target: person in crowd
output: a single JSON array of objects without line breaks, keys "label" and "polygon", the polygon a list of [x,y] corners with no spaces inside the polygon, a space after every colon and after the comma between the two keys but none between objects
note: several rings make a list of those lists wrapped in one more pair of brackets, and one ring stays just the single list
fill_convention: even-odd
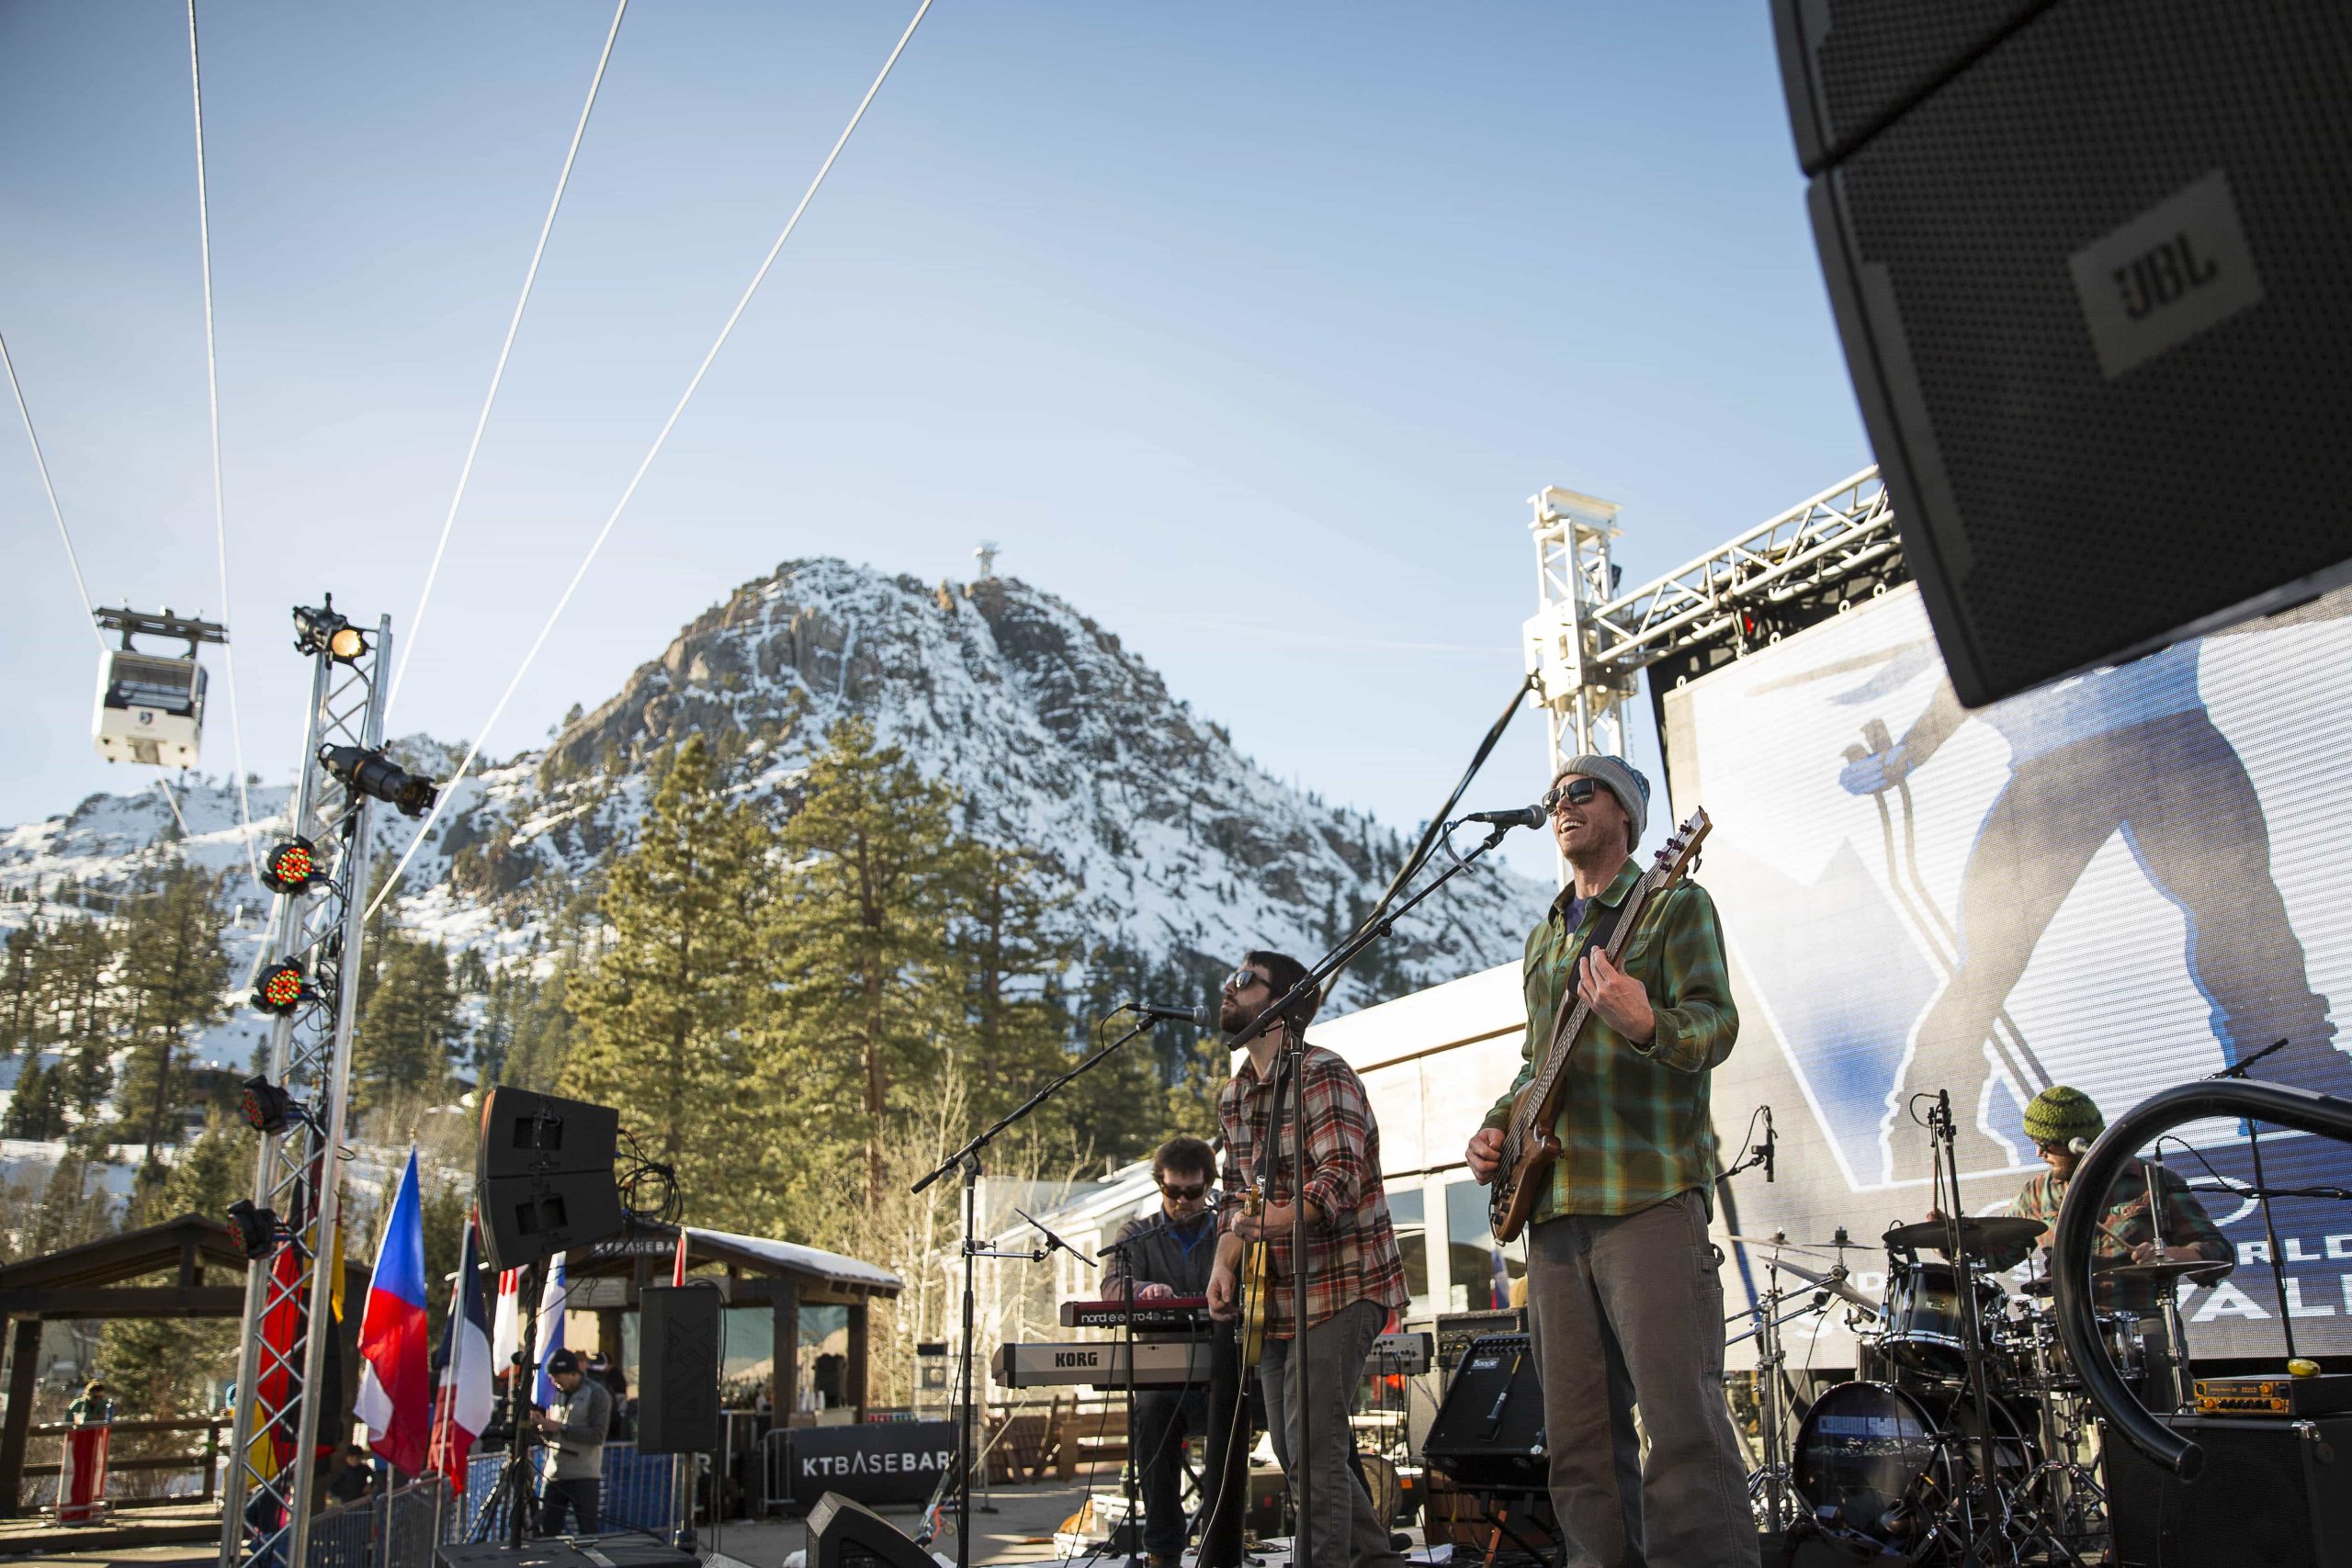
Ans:
[{"label": "person in crowd", "polygon": [[[1227,1319],[1240,1313],[1239,1277],[1245,1248],[1261,1240],[1270,1243],[1267,1337],[1259,1373],[1276,1452],[1311,1522],[1312,1561],[1303,1568],[1395,1568],[1404,1562],[1353,1464],[1352,1406],[1368,1353],[1393,1314],[1410,1299],[1382,1183],[1378,1129],[1363,1085],[1351,1066],[1329,1050],[1309,1046],[1299,1058],[1296,1094],[1279,1128],[1272,1124],[1277,1059],[1302,1035],[1321,998],[1311,988],[1292,1012],[1247,1043],[1245,1061],[1219,1094],[1218,1111],[1227,1154],[1224,1185],[1228,1195],[1263,1182],[1264,1207],[1254,1214],[1229,1201],[1220,1214],[1221,1237],[1207,1292],[1212,1313]],[[1222,987],[1221,1024],[1236,1033],[1307,977],[1305,967],[1287,954],[1254,950]],[[1304,1326],[1294,1321],[1294,1270],[1305,1273],[1308,1308]],[[1306,1211],[1306,1258],[1293,1257],[1293,1224],[1297,1204]],[[1291,1168],[1295,1120],[1304,1129],[1304,1180]],[[1302,1364],[1308,1401],[1297,1398]]]},{"label": "person in crowd", "polygon": [[603,1383],[584,1378],[579,1357],[571,1349],[558,1349],[548,1359],[547,1371],[559,1393],[554,1404],[533,1418],[544,1444],[538,1534],[550,1537],[563,1532],[567,1513],[572,1517],[577,1535],[594,1535],[599,1532],[603,1450],[611,1417],[611,1394]]},{"label": "person in crowd", "polygon": [[[1757,1548],[1741,1459],[1723,1393],[1724,1306],[1718,1252],[1707,1236],[1718,1162],[1710,1103],[1711,1071],[1729,1055],[1737,1033],[1720,928],[1709,895],[1685,879],[1649,897],[1613,961],[1606,949],[1642,872],[1633,856],[1646,822],[1647,782],[1622,758],[1588,754],[1569,761],[1544,802],[1572,878],[1527,940],[1523,964],[1527,1062],[1465,1150],[1472,1174],[1484,1182],[1497,1176],[1514,1101],[1548,1056],[1556,1022],[1582,1001],[1591,1009],[1568,1058],[1555,1134],[1562,1151],[1538,1190],[1526,1235],[1528,1302],[1546,1416],[1551,1500],[1565,1535],[1563,1568],[1753,1568]],[[1635,1404],[1650,1443],[1645,1462],[1633,1417]]]},{"label": "person in crowd", "polygon": [[[1209,1201],[1215,1162],[1209,1145],[1198,1138],[1180,1135],[1163,1143],[1153,1158],[1153,1179],[1160,1195],[1155,1213],[1132,1218],[1115,1235],[1103,1270],[1102,1297],[1125,1301],[1130,1288],[1138,1305],[1180,1297],[1205,1297],[1217,1250],[1216,1229]],[[1146,1518],[1143,1539],[1148,1568],[1171,1568],[1182,1555],[1187,1536],[1182,1485],[1185,1440],[1205,1437],[1207,1404],[1204,1388],[1138,1390],[1135,1401],[1135,1429],[1129,1450],[1138,1458]]]}]

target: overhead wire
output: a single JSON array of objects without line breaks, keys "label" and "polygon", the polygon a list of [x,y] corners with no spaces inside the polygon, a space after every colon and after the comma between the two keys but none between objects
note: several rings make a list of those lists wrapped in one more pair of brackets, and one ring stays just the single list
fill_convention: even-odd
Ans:
[{"label": "overhead wire", "polygon": [[629,2],[619,0],[563,164],[555,192],[537,237],[520,295],[510,320],[428,570],[420,601],[409,626],[387,696],[386,716],[396,704],[440,570],[519,331],[560,207]]},{"label": "overhead wire", "polygon": [[401,876],[455,794],[553,629],[757,291],[934,1],[922,1],[720,329],[621,495],[587,549],[526,653],[451,777],[441,784],[435,805],[418,827],[392,871],[368,907],[371,918],[400,886]]},{"label": "overhead wire", "polygon": [[103,656],[112,652],[95,619],[96,613],[71,536],[62,514],[42,449],[23,392],[4,337],[0,335],[0,367],[4,367],[70,567],[92,633]]},{"label": "overhead wire", "polygon": [[[197,170],[197,189],[203,297],[213,503],[222,621],[232,623],[221,465],[215,321],[210,258],[199,52],[196,0],[187,0]],[[249,870],[256,889],[267,895],[260,875],[254,841],[240,723],[232,645],[225,634],[221,643],[241,829]]]}]

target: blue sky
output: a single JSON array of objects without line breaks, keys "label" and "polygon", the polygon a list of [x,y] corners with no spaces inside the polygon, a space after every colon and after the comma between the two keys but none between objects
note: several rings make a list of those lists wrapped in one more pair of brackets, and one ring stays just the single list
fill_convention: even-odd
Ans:
[{"label": "blue sky", "polygon": [[[502,756],[535,742],[575,700],[594,705],[714,599],[791,557],[832,553],[928,579],[968,577],[974,545],[1106,624],[1272,772],[1407,826],[1435,806],[1516,678],[1534,589],[1525,497],[1555,483],[1622,502],[1626,582],[1665,571],[1869,461],[1804,223],[1764,5],[1060,5],[938,1],[632,505],[487,749]],[[320,592],[404,631],[611,10],[602,4],[322,7],[212,0],[201,12],[233,630],[248,766],[272,778],[292,771],[305,670],[286,643],[286,606]],[[638,0],[624,26],[393,725],[469,739],[910,12],[912,5]],[[0,6],[0,317],[97,600],[217,614],[185,10],[156,0]],[[38,818],[147,777],[98,761],[87,739],[95,654],[21,432],[0,430],[0,822]],[[1541,783],[1541,722],[1526,714],[1472,805],[1526,799]],[[206,767],[230,767],[226,694],[217,667]],[[1549,858],[1524,834],[1515,859],[1540,874]]]}]

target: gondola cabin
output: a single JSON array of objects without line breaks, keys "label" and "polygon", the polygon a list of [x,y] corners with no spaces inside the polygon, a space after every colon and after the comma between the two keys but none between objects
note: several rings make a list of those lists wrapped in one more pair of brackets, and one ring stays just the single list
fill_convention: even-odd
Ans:
[{"label": "gondola cabin", "polygon": [[[176,617],[167,609],[159,615],[125,609],[102,609],[95,613],[99,626],[121,634],[121,647],[109,650],[101,662],[92,738],[100,755],[109,761],[182,768],[195,765],[199,759],[208,676],[197,655],[200,642],[226,642],[225,628],[219,624]],[[185,655],[137,648],[133,638],[141,636],[185,640]]]}]

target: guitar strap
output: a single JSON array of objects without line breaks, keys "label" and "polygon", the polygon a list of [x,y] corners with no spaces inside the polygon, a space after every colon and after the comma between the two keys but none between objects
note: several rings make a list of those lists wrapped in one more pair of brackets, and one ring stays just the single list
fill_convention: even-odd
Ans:
[{"label": "guitar strap", "polygon": [[1576,948],[1569,960],[1567,980],[1556,1008],[1552,1032],[1552,1047],[1555,1048],[1579,999],[1575,981],[1576,973],[1585,954],[1596,948],[1606,949],[1627,906],[1633,903],[1639,887],[1637,884],[1617,906],[1604,905],[1590,931]]}]

